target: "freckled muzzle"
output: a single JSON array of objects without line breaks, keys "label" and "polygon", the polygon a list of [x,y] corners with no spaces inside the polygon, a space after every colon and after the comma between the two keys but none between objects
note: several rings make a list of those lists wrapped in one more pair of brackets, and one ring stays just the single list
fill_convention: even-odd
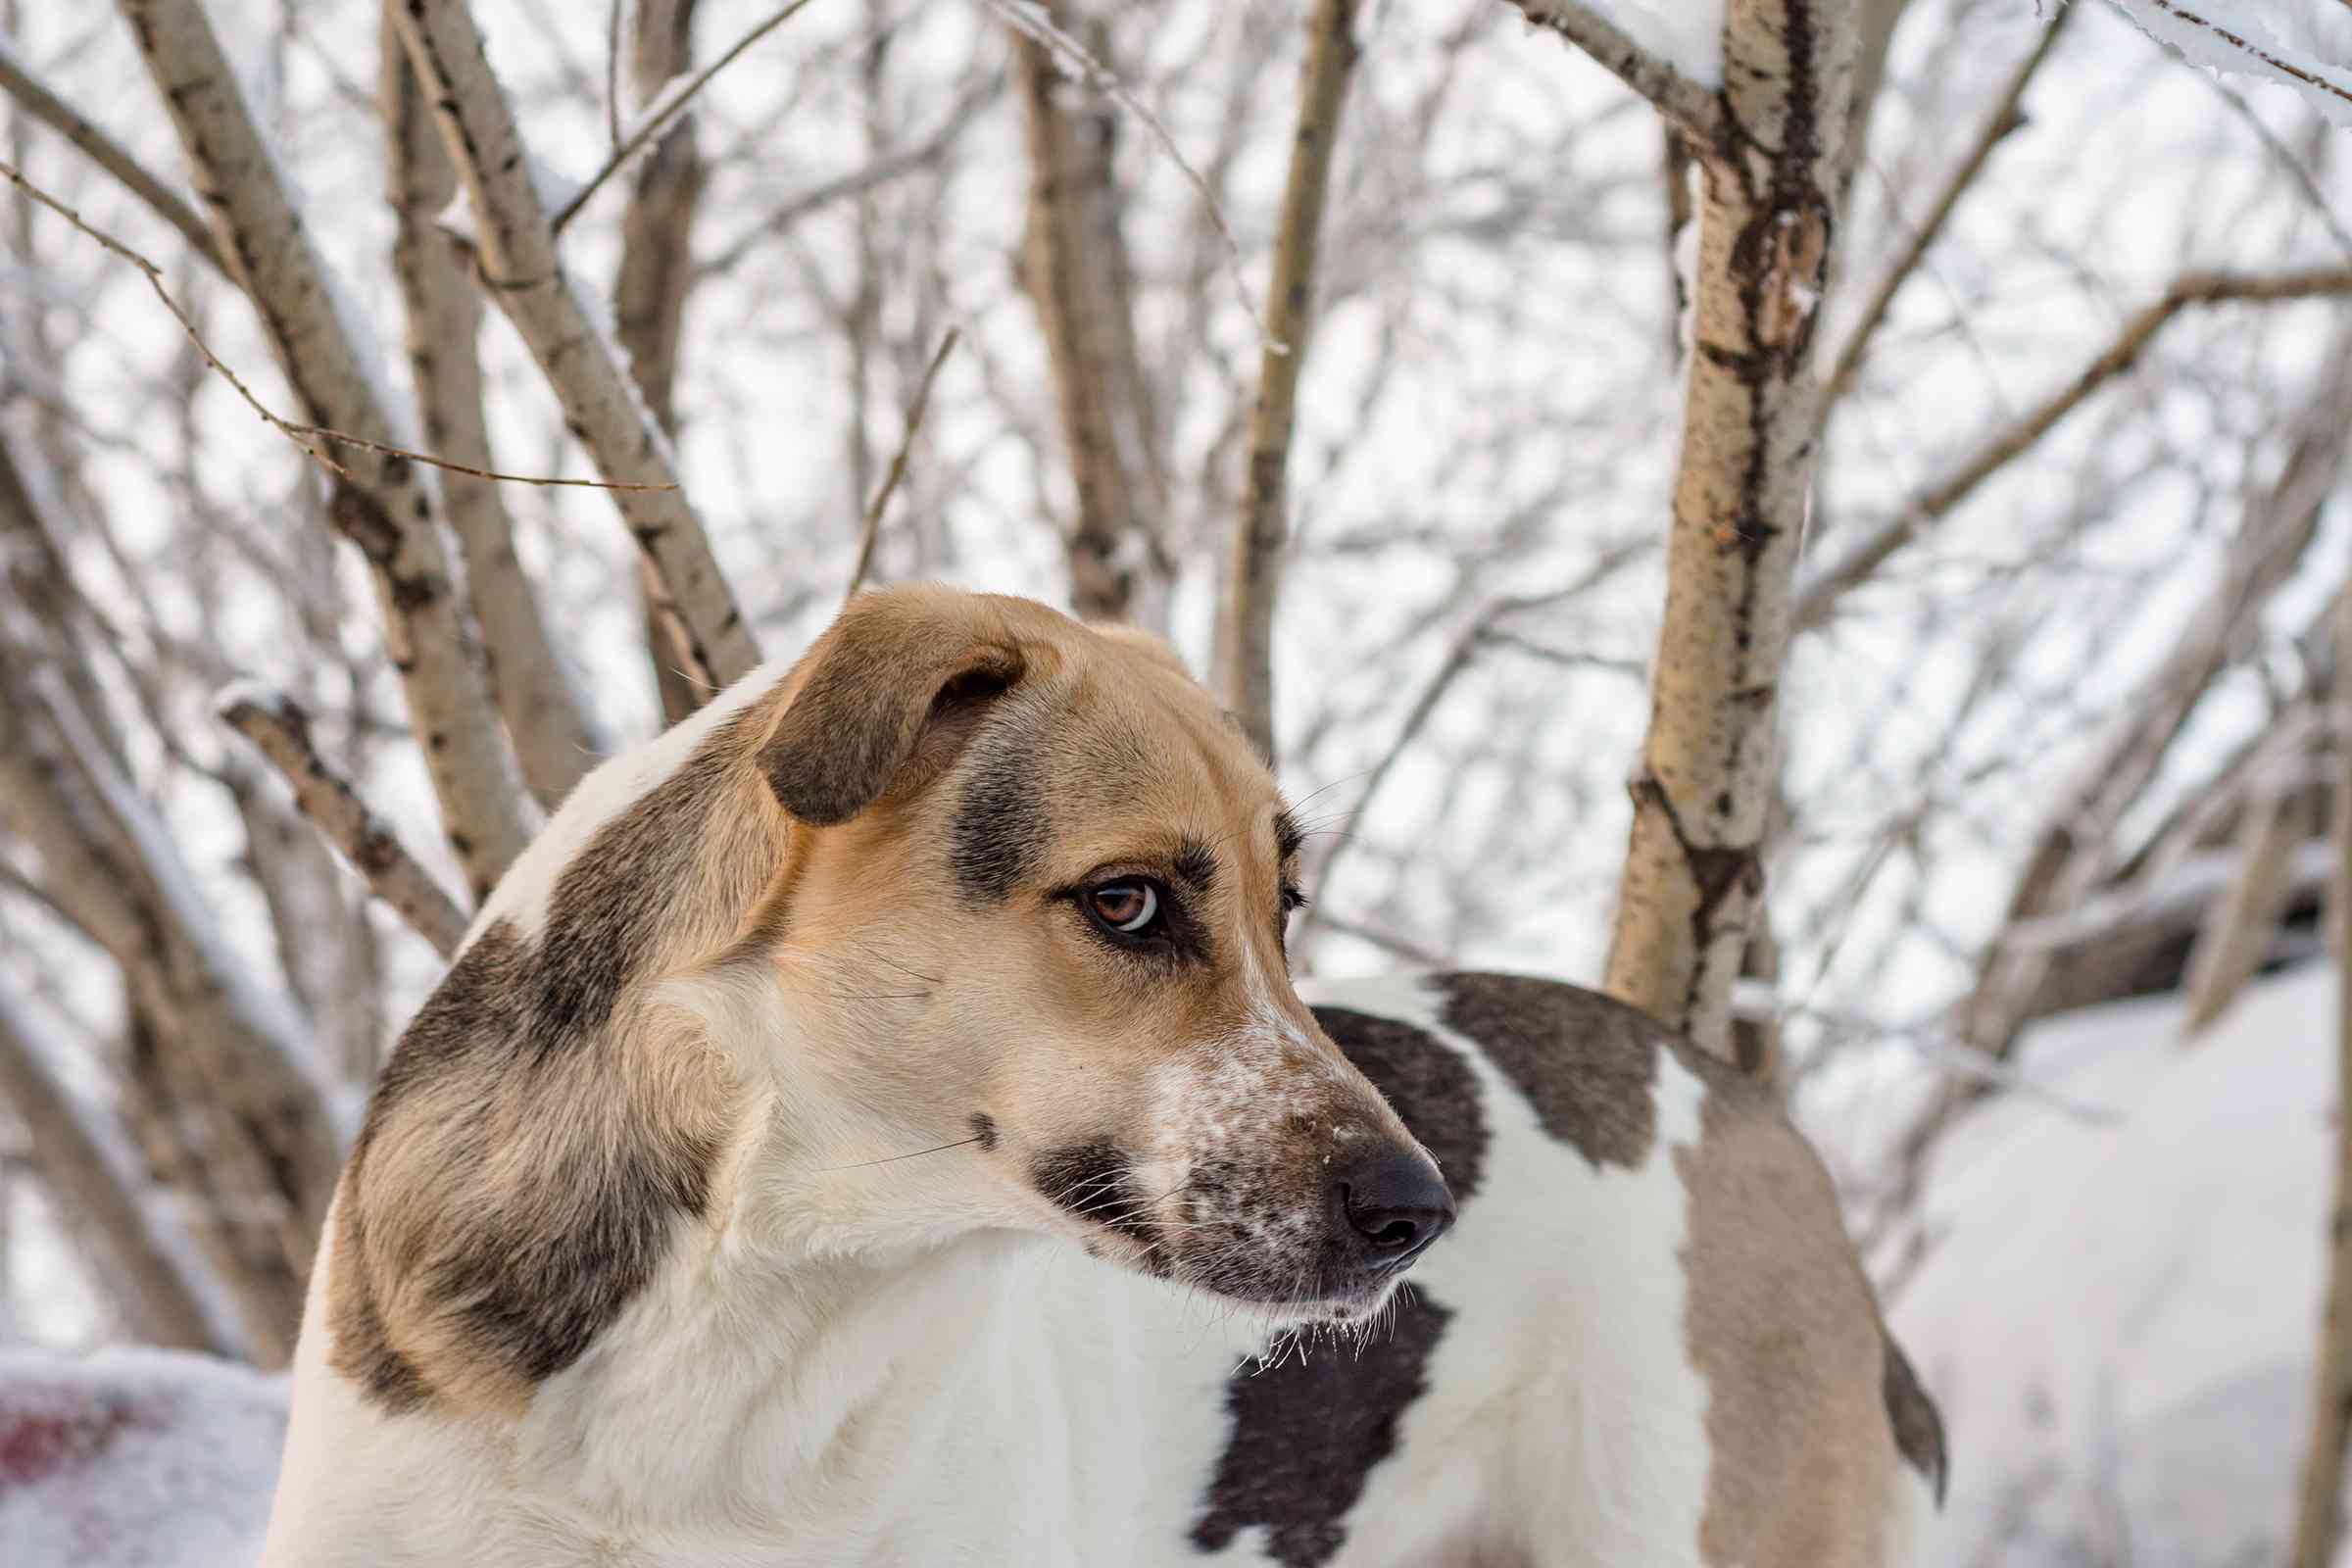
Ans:
[{"label": "freckled muzzle", "polygon": [[1424,1152],[1380,1134],[1366,1134],[1348,1141],[1336,1153],[1325,1140],[1310,1150],[1241,1151],[1196,1161],[1182,1188],[1180,1220],[1166,1235],[1166,1256],[1176,1277],[1233,1298],[1300,1308],[1370,1306],[1451,1225],[1455,1211],[1451,1194]]}]

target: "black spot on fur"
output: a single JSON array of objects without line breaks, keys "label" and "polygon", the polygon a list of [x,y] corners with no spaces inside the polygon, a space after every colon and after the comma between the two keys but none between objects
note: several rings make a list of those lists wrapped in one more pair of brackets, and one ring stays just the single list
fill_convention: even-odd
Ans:
[{"label": "black spot on fur", "polygon": [[1468,1063],[1454,1051],[1408,1024],[1337,1006],[1315,1006],[1317,1021],[1354,1066],[1368,1078],[1436,1160],[1458,1203],[1468,1200],[1479,1187],[1488,1141],[1475,1079]]},{"label": "black spot on fur", "polygon": [[994,1152],[999,1141],[998,1128],[993,1118],[987,1114],[975,1112],[969,1120],[974,1138],[983,1152]]},{"label": "black spot on fur", "polygon": [[1885,1338],[1883,1396],[1899,1453],[1928,1483],[1938,1506],[1944,1499],[1948,1479],[1948,1464],[1941,1416],[1900,1348],[1889,1335]]},{"label": "black spot on fur", "polygon": [[1154,1237],[1126,1158],[1108,1140],[1098,1140],[1044,1152],[1031,1162],[1030,1180],[1048,1199],[1077,1216],[1148,1243]]},{"label": "black spot on fur", "polygon": [[1448,1027],[1474,1040],[1530,1102],[1548,1134],[1576,1148],[1594,1165],[1639,1166],[1645,1157],[1655,1137],[1654,1086],[1660,1051],[1670,1051],[1715,1094],[1750,1094],[1734,1069],[1689,1047],[1644,1013],[1597,994],[1554,981],[1485,973],[1460,973],[1439,977],[1437,985],[1446,1000],[1444,1020]]},{"label": "black spot on fur", "polygon": [[1284,1568],[1318,1568],[1336,1556],[1347,1537],[1347,1516],[1361,1496],[1372,1470],[1396,1450],[1402,1414],[1428,1388],[1427,1364],[1452,1313],[1418,1293],[1399,1300],[1392,1328],[1356,1350],[1325,1345],[1262,1369],[1247,1363],[1227,1382],[1226,1404],[1232,1424],[1228,1441],[1190,1539],[1203,1552],[1220,1551],[1250,1526],[1265,1526],[1267,1554]]},{"label": "black spot on fur", "polygon": [[951,862],[957,881],[973,898],[1002,902],[1040,868],[1051,832],[1030,771],[1030,750],[1025,735],[1002,731],[980,742],[980,751],[969,765],[950,833]]}]

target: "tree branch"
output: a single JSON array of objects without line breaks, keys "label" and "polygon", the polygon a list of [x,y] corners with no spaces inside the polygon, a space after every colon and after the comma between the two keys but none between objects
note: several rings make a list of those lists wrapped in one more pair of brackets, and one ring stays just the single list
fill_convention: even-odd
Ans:
[{"label": "tree branch", "polygon": [[1231,540],[1216,662],[1223,701],[1268,766],[1275,762],[1272,659],[1273,622],[1285,552],[1289,545],[1287,468],[1296,417],[1297,393],[1313,327],[1312,299],[1324,209],[1348,79],[1358,55],[1354,0],[1318,0],[1308,23],[1308,43],[1300,79],[1298,116],[1268,287],[1268,340],[1261,354],[1258,396],[1252,414],[1245,496]]},{"label": "tree branch", "polygon": [[442,889],[401,842],[392,826],[368,808],[346,779],[332,769],[318,753],[302,707],[283,694],[245,689],[223,696],[219,714],[271,763],[292,787],[298,806],[370,888],[445,958],[452,956],[463,940],[467,920],[456,901]]},{"label": "tree branch", "polygon": [[[455,173],[387,12],[401,0],[389,0],[381,31],[380,93],[386,133],[387,194],[396,221],[391,261],[404,305],[407,351],[428,446],[477,469],[493,467],[477,344],[481,304],[451,238],[435,221],[457,187]],[[513,520],[496,484],[456,472],[440,482],[448,515],[466,563],[466,592],[487,649],[489,682],[529,788],[542,806],[551,808],[611,750],[550,636],[534,590],[515,556]]]},{"label": "tree branch", "polygon": [[2112,343],[2070,381],[2016,423],[1984,444],[1949,474],[1808,577],[1797,589],[1793,618],[1798,630],[1812,629],[1825,621],[1842,595],[1865,580],[1927,526],[1948,514],[2003,466],[2026,453],[2094,392],[2132,366],[2163,326],[2192,305],[2294,301],[2352,293],[2352,269],[2338,268],[2267,275],[2201,273],[2183,275],[2158,300],[2130,320]]},{"label": "tree branch", "polygon": [[480,650],[453,579],[441,533],[442,496],[425,466],[381,448],[415,448],[409,420],[381,384],[381,358],[309,233],[216,34],[196,0],[120,0],[199,180],[212,195],[217,235],[312,422],[371,442],[350,461],[335,488],[329,516],[373,568],[391,660],[399,671],[448,836],[477,896],[485,894],[534,831],[514,766],[491,703]]},{"label": "tree branch", "polygon": [[1730,127],[1723,102],[1716,91],[1690,79],[1670,63],[1647,51],[1603,16],[1576,0],[1506,0],[1534,24],[1554,30],[1613,74],[1702,146],[1713,147],[1724,140]]},{"label": "tree branch", "polygon": [[231,271],[201,213],[175,190],[150,172],[99,126],[47,88],[6,40],[0,40],[0,89],[16,100],[34,119],[50,126],[120,182],[181,235],[195,254],[222,274]]},{"label": "tree branch", "polygon": [[855,597],[869,573],[883,514],[906,468],[911,449],[920,431],[935,378],[959,338],[959,329],[950,328],[922,375],[908,410],[903,436],[882,483],[863,517],[860,548],[844,599]]},{"label": "tree branch", "polygon": [[206,1309],[202,1291],[145,1199],[143,1177],[111,1147],[91,1112],[69,1089],[37,1043],[34,1023],[5,992],[0,992],[0,1101],[12,1105],[29,1140],[34,1165],[62,1211],[80,1222],[75,1232],[96,1242],[106,1276],[134,1337],[163,1346],[227,1355],[237,1355],[243,1347]]},{"label": "tree branch", "polygon": [[2024,122],[2019,111],[2023,96],[2080,7],[2070,4],[2061,8],[2012,74],[1976,138],[1914,229],[1903,251],[1885,272],[1858,315],[1825,381],[1821,402],[1826,414],[1845,394],[1890,306],[1988,161],[1994,148]]},{"label": "tree branch", "polygon": [[644,405],[612,340],[598,323],[556,253],[553,230],[509,101],[487,61],[480,31],[463,0],[411,0],[393,13],[413,66],[427,91],[474,214],[476,255],[485,285],[528,347],[596,466],[605,477],[660,481],[668,489],[613,492],[623,518],[665,588],[690,675],[709,690],[725,685],[757,666],[759,653],[710,547],[708,531],[679,489],[674,452]]}]

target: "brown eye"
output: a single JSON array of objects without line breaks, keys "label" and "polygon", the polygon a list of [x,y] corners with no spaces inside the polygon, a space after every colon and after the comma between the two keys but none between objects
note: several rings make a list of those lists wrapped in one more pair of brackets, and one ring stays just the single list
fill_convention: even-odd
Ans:
[{"label": "brown eye", "polygon": [[1122,935],[1137,936],[1148,934],[1159,918],[1160,903],[1157,891],[1150,882],[1121,882],[1102,885],[1086,895],[1090,910],[1102,924]]}]

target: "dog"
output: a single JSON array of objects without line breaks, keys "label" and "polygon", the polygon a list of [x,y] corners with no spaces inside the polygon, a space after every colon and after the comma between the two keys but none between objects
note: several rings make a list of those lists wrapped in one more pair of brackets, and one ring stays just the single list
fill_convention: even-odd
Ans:
[{"label": "dog", "polygon": [[1886,1329],[1818,1162],[1761,1087],[1612,1001],[1548,980],[1451,972],[1330,986],[1311,1006],[1289,980],[1284,921],[1299,902],[1300,828],[1234,723],[1159,641],[1013,600],[916,585],[861,594],[796,664],[759,669],[664,735],[599,767],[503,878],[386,1065],[339,1187],[311,1283],[265,1563],[296,1565],[1322,1565],[1881,1564],[1900,1561],[1940,1498],[1944,1461],[1936,1412]]}]

